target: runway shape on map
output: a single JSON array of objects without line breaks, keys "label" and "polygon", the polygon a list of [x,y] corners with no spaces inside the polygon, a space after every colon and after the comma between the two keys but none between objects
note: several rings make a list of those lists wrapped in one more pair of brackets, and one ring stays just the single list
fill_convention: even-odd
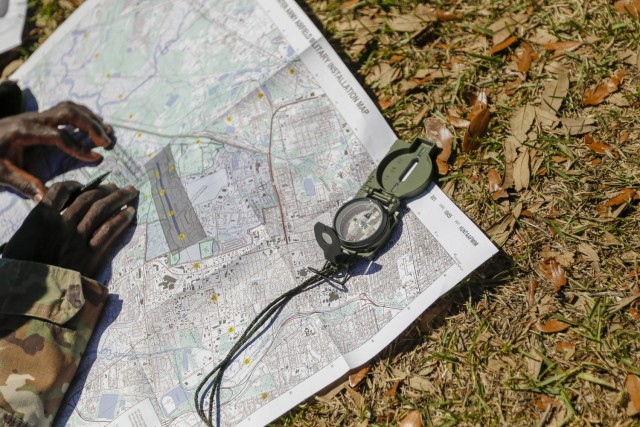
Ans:
[{"label": "runway shape on map", "polygon": [[175,161],[170,146],[167,146],[144,166],[151,184],[152,196],[163,232],[171,252],[175,252],[186,248],[202,240],[207,237],[184,188],[175,168]]}]

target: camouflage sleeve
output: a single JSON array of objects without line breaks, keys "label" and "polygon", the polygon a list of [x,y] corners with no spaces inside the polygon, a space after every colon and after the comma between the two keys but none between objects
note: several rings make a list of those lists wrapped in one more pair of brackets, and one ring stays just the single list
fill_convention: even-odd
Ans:
[{"label": "camouflage sleeve", "polygon": [[92,280],[83,277],[77,272],[47,265],[23,261],[0,259],[0,426],[46,426],[52,423],[68,387],[75,373],[107,298],[107,289]]}]

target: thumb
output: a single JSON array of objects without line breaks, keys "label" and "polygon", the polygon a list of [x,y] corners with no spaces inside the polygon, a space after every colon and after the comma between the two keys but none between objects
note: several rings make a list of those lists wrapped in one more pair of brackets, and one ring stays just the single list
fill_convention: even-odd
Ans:
[{"label": "thumb", "polygon": [[5,185],[33,199],[37,202],[41,200],[46,190],[45,186],[43,184],[39,179],[14,165],[8,160],[2,159],[0,162],[0,185]]}]

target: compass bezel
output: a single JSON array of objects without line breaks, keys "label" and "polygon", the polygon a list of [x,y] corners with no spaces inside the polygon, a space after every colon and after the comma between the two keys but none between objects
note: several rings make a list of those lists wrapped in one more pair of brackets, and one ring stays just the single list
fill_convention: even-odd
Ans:
[{"label": "compass bezel", "polygon": [[[384,205],[375,199],[368,197],[361,197],[359,198],[355,198],[343,204],[335,214],[333,222],[333,227],[340,241],[345,247],[356,250],[369,248],[376,244],[385,234],[389,226],[389,215]],[[341,225],[343,224],[344,212],[353,205],[362,203],[363,202],[372,203],[381,211],[381,221],[380,225],[376,231],[368,237],[362,240],[354,241],[345,240],[341,235]]]}]

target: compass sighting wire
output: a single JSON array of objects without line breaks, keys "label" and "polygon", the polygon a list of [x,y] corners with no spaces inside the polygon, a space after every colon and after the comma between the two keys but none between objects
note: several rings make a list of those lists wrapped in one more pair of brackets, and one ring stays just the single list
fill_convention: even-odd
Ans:
[{"label": "compass sighting wire", "polygon": [[[221,389],[223,376],[229,364],[239,353],[239,352],[268,320],[288,303],[293,298],[313,286],[336,274],[343,269],[343,267],[332,263],[326,263],[322,270],[309,278],[299,285],[282,294],[270,303],[255,317],[236,343],[230,350],[222,361],[217,364],[201,381],[196,390],[194,397],[194,402],[198,414],[208,427],[213,427],[213,410],[215,397]],[[215,374],[210,388],[208,401],[209,405],[207,413],[205,413],[204,406],[200,404],[200,398],[206,396],[206,393],[200,394],[203,388]],[[218,397],[218,407],[220,402]]]}]

